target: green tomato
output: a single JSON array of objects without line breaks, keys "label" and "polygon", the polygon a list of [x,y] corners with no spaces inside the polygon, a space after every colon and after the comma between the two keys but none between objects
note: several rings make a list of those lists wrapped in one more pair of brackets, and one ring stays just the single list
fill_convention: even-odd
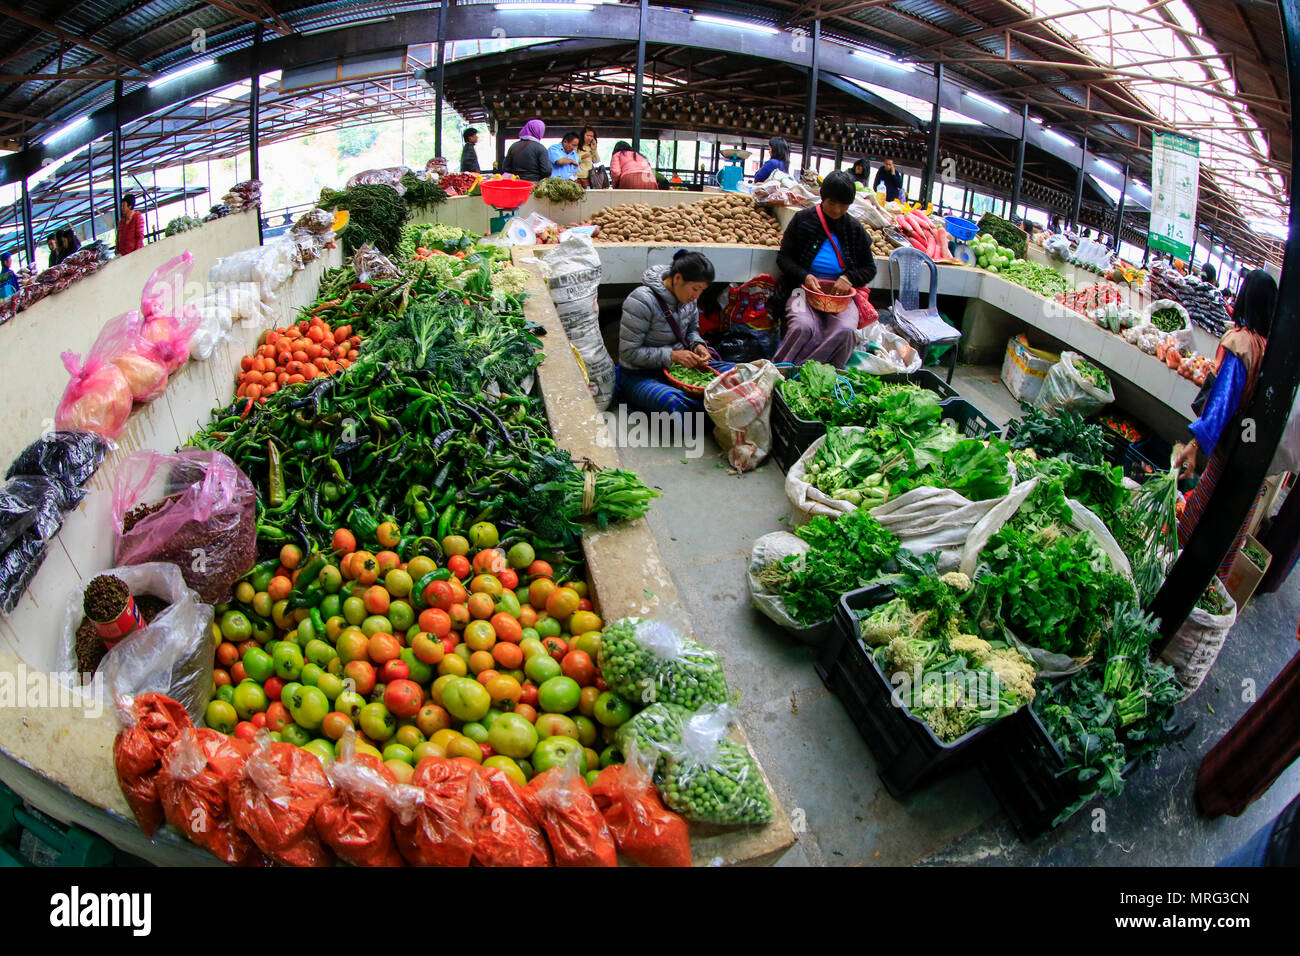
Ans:
[{"label": "green tomato", "polygon": [[518,542],[511,547],[507,553],[507,562],[510,568],[518,570],[526,568],[536,559],[535,551],[532,546],[526,542]]},{"label": "green tomato", "polygon": [[539,694],[541,685],[548,681],[559,677],[562,672],[561,664],[547,654],[536,654],[526,660],[524,669],[527,676],[539,685]]},{"label": "green tomato", "polygon": [[258,568],[248,579],[256,592],[265,592],[269,586],[270,581],[274,575],[273,569],[268,569]]},{"label": "green tomato", "polygon": [[213,699],[207,706],[204,716],[204,722],[209,728],[228,735],[232,734],[239,719],[236,709],[232,704],[220,699]]},{"label": "green tomato", "polygon": [[314,687],[318,686],[319,679],[326,674],[324,669],[315,663],[308,663],[303,666],[299,679],[305,685]]},{"label": "green tomato", "polygon": [[289,743],[299,747],[304,747],[313,739],[311,734],[307,730],[295,723],[287,726],[280,732],[283,742]]},{"label": "green tomato", "polygon": [[344,686],[342,678],[337,675],[328,673],[324,673],[317,680],[316,685],[326,696],[333,703],[344,690]]},{"label": "green tomato", "polygon": [[526,660],[538,654],[547,654],[546,650],[536,630],[532,628],[525,628],[522,632],[522,638],[519,646],[524,654]]},{"label": "green tomato", "polygon": [[330,712],[331,706],[327,697],[317,686],[304,686],[293,695],[286,704],[295,723],[309,730],[319,730],[326,715]]},{"label": "green tomato", "polygon": [[254,647],[246,651],[242,660],[245,671],[250,678],[260,684],[264,682],[274,674],[274,662],[271,654],[260,647]]},{"label": "green tomato", "polygon": [[374,741],[385,741],[392,737],[398,728],[396,719],[381,702],[373,702],[366,705],[361,709],[359,719],[361,730]]},{"label": "green tomato", "polygon": [[597,725],[588,717],[579,714],[571,716],[577,727],[579,741],[586,747],[593,747],[597,740],[599,731]]},{"label": "green tomato", "polygon": [[335,595],[341,590],[343,583],[343,579],[340,571],[337,566],[330,564],[323,568],[320,574],[320,580],[323,588],[328,595]]},{"label": "green tomato", "polygon": [[334,701],[334,709],[347,715],[355,724],[359,719],[361,713],[366,704],[365,698],[354,691],[343,690]]},{"label": "green tomato", "polygon": [[605,747],[600,753],[600,767],[603,769],[609,766],[623,762],[623,754],[615,747],[611,745]]},{"label": "green tomato", "polygon": [[595,785],[596,782],[600,774],[600,770],[590,770],[585,773],[584,777],[585,781],[589,787]]},{"label": "green tomato", "polygon": [[[553,676],[541,681],[538,692],[538,702],[542,711],[552,713],[567,713],[577,707],[580,699],[581,687],[575,680],[566,676]],[[559,664],[553,661],[558,669]]]},{"label": "green tomato", "polygon": [[331,741],[323,738],[314,738],[300,748],[317,756],[321,761],[322,765],[327,766],[336,758],[335,749]]},{"label": "green tomato", "polygon": [[500,541],[498,531],[492,523],[484,521],[475,523],[469,530],[469,538],[471,543],[476,550],[495,548]]},{"label": "green tomato", "polygon": [[222,634],[226,639],[236,643],[250,639],[252,635],[252,625],[248,618],[243,612],[236,610],[229,610],[221,615],[219,624]]},{"label": "green tomato", "polygon": [[315,631],[315,627],[309,618],[305,618],[299,622],[296,629],[297,633],[296,642],[301,648],[305,649],[310,642],[318,637],[325,637],[325,634],[317,635]]},{"label": "green tomato", "polygon": [[386,762],[390,760],[398,760],[414,766],[415,762],[414,754],[412,749],[401,744],[395,743],[390,743],[382,750],[382,760]]},{"label": "green tomato", "polygon": [[391,601],[387,616],[393,630],[389,633],[401,633],[406,631],[415,623],[416,617],[414,610],[408,602],[401,600]]},{"label": "green tomato", "polygon": [[273,656],[275,675],[286,681],[299,681],[304,662],[302,651],[298,645],[289,641],[282,641],[277,644]]},{"label": "green tomato", "polygon": [[220,687],[215,694],[215,698],[229,704],[233,704],[235,686],[228,684]]},{"label": "green tomato", "polygon": [[399,569],[393,569],[384,577],[384,586],[393,598],[404,598],[411,593],[413,582],[409,573]]},{"label": "green tomato", "polygon": [[322,669],[326,667],[331,659],[338,656],[337,652],[333,646],[323,640],[316,638],[309,642],[304,649],[304,655],[307,660],[317,665]]},{"label": "green tomato", "polygon": [[409,679],[421,685],[427,686],[434,678],[434,667],[418,659],[410,647],[405,647],[400,654],[400,660],[407,664],[409,671]]},{"label": "green tomato", "polygon": [[533,767],[538,774],[557,766],[563,766],[572,761],[576,761],[578,770],[582,775],[587,772],[586,758],[583,746],[576,740],[566,737],[548,737],[537,744],[530,758]]},{"label": "green tomato", "polygon": [[254,713],[265,711],[269,704],[268,698],[262,685],[252,680],[246,680],[235,687],[232,703],[238,716],[242,720],[250,720]]},{"label": "green tomato", "polygon": [[361,598],[353,596],[345,599],[342,603],[342,615],[350,626],[360,626],[367,616],[365,605]]},{"label": "green tomato", "polygon": [[605,691],[597,699],[594,706],[594,718],[601,724],[607,727],[618,727],[630,719],[632,715],[631,705],[619,695],[611,691]]},{"label": "green tomato", "polygon": [[259,625],[255,625],[253,629],[253,637],[259,644],[266,645],[274,639],[275,631],[273,623],[268,620]]},{"label": "green tomato", "polygon": [[516,759],[528,758],[538,746],[538,735],[534,725],[521,715],[513,713],[504,713],[490,726],[487,743],[498,753]]},{"label": "green tomato", "polygon": [[322,618],[327,621],[330,617],[341,616],[342,608],[342,601],[337,594],[329,594],[321,600],[319,607]]},{"label": "green tomato", "polygon": [[377,633],[382,633],[393,634],[393,625],[388,617],[381,615],[371,615],[363,620],[360,626],[363,633],[368,637],[370,637]]},{"label": "green tomato", "polygon": [[534,627],[540,638],[544,640],[548,638],[559,637],[562,632],[562,627],[558,619],[547,616],[539,619]]},{"label": "green tomato", "polygon": [[503,715],[502,711],[492,707],[479,723],[490,730],[494,722]]},{"label": "green tomato", "polygon": [[491,707],[491,697],[485,687],[475,680],[464,677],[459,677],[447,684],[443,690],[444,706],[451,715],[459,720],[469,722],[481,720]]},{"label": "green tomato", "polygon": [[481,744],[489,742],[489,732],[488,728],[478,721],[470,721],[463,725],[461,732],[476,743]]},{"label": "green tomato", "polygon": [[513,617],[518,617],[521,610],[521,605],[517,595],[512,591],[506,590],[499,596],[494,599],[496,611],[506,613]]},{"label": "green tomato", "polygon": [[289,699],[305,685],[298,681],[289,681],[282,687],[281,694],[281,700],[287,708]]}]

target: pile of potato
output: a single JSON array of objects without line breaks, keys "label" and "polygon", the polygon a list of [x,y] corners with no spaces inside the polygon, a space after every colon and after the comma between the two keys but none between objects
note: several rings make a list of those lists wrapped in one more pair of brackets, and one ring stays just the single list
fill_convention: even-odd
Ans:
[{"label": "pile of potato", "polygon": [[590,216],[590,222],[600,228],[594,238],[601,242],[729,243],[780,246],[782,231],[774,216],[755,206],[751,198],[737,194],[725,194],[693,203],[671,206],[653,206],[642,203],[620,205],[605,209]]},{"label": "pile of potato", "polygon": [[882,230],[859,219],[871,240],[873,258],[887,258],[898,245],[886,238]]}]

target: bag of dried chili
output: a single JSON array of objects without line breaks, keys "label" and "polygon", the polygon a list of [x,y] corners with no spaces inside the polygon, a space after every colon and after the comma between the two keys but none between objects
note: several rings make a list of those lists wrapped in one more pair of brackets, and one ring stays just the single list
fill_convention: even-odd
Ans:
[{"label": "bag of dried chili", "polygon": [[258,741],[241,774],[231,785],[231,808],[236,823],[273,861],[288,866],[326,866],[332,863],[330,851],[322,844],[315,826],[317,808],[331,796],[331,785],[317,756],[292,744],[272,741],[266,735]]},{"label": "bag of dried chili", "polygon": [[419,762],[410,783],[393,787],[389,792],[389,805],[394,813],[392,827],[398,850],[404,859],[413,866],[461,867],[469,865],[473,854],[474,842],[468,804],[468,786],[478,765],[466,758],[453,759],[426,757]]},{"label": "bag of dried chili", "polygon": [[355,734],[349,729],[339,743],[338,758],[331,763],[326,772],[334,791],[315,811],[315,826],[322,841],[344,861],[352,865],[372,867],[405,865],[397,850],[391,827],[393,813],[386,801],[388,792],[398,781],[377,757],[355,751]]},{"label": "bag of dried chili", "polygon": [[603,769],[590,789],[620,852],[630,860],[649,866],[691,866],[691,855],[688,826],[684,818],[664,806],[652,783],[652,772],[658,753],[653,751],[647,756],[634,748],[625,757],[626,763],[612,765]]},{"label": "bag of dried chili", "polygon": [[545,836],[525,803],[524,788],[499,768],[479,766],[469,782],[468,796],[470,812],[473,819],[473,859],[481,865],[493,867],[541,867],[553,865],[553,858]]},{"label": "bag of dried chili", "polygon": [[588,866],[617,866],[617,852],[610,832],[585,782],[571,763],[561,767],[554,767],[533,778],[527,789],[526,805],[541,825],[551,846],[557,866],[566,867]]},{"label": "bag of dried chili", "polygon": [[166,821],[157,786],[163,755],[185,730],[193,730],[192,721],[182,705],[163,694],[145,693],[129,699],[124,697],[118,701],[118,717],[123,727],[114,740],[114,759],[119,785],[128,804],[146,836],[150,837]]},{"label": "bag of dried chili", "polygon": [[252,751],[251,743],[206,728],[185,730],[164,754],[157,787],[167,822],[222,861],[234,865],[261,865],[265,861],[254,842],[237,827],[231,813],[230,792],[232,783],[238,779]]}]

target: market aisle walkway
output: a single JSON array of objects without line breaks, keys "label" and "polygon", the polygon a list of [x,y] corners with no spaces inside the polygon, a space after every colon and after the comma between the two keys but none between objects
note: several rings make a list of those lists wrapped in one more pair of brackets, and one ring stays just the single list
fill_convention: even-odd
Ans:
[{"label": "market aisle walkway", "polygon": [[[1105,804],[1105,831],[1094,832],[1095,817],[1086,810],[1054,833],[1027,847],[1019,841],[978,772],[971,771],[943,780],[901,804],[883,790],[870,753],[837,699],[825,689],[813,669],[813,650],[794,641],[750,606],[744,572],[754,538],[785,526],[789,511],[781,473],[770,463],[742,477],[730,474],[710,437],[700,458],[689,458],[684,448],[621,448],[624,463],[663,493],[648,516],[663,556],[701,640],[722,652],[747,733],[795,826],[799,841],[782,862],[793,865],[1009,864],[1014,865],[1207,865],[1230,853],[1300,790],[1300,767],[1293,767],[1260,803],[1239,820],[1202,821],[1192,807],[1191,787],[1199,759],[1244,710],[1241,682],[1252,679],[1261,691],[1296,650],[1295,630],[1300,604],[1296,578],[1280,593],[1259,598],[1248,607],[1206,685],[1180,710],[1181,719],[1197,724],[1188,740],[1136,771],[1124,795]],[[996,367],[958,368],[953,385],[999,423],[1017,415],[1017,405],[997,380]]]}]

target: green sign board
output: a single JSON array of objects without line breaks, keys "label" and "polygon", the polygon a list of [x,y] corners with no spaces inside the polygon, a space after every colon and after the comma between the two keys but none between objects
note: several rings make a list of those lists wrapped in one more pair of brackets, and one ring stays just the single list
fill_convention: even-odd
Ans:
[{"label": "green sign board", "polygon": [[1156,132],[1153,136],[1150,227],[1147,245],[1153,251],[1167,253],[1178,259],[1189,261],[1195,239],[1195,229],[1200,167],[1199,141],[1175,134]]}]

